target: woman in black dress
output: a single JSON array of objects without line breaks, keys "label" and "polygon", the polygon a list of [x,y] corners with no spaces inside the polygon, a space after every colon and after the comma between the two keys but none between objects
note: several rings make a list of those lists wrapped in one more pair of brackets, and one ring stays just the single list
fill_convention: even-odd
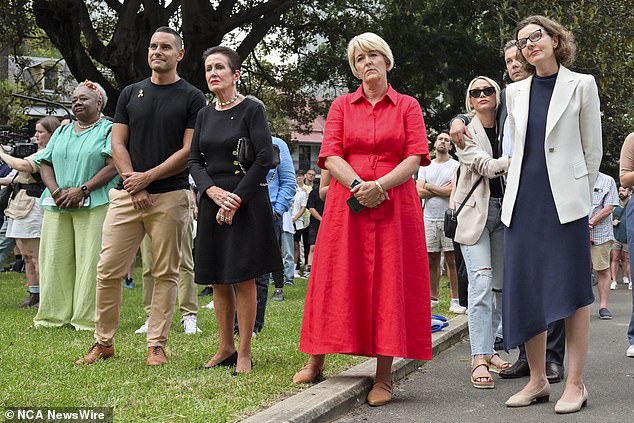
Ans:
[{"label": "woman in black dress", "polygon": [[[226,47],[218,46],[207,50],[203,55],[206,78],[209,88],[216,96],[215,104],[201,109],[197,118],[189,160],[189,169],[201,194],[196,243],[195,280],[199,284],[213,285],[215,310],[219,334],[219,344],[215,355],[205,364],[204,368],[235,365],[238,373],[251,372],[251,338],[256,314],[256,276],[282,269],[280,250],[275,237],[271,207],[266,186],[261,185],[273,161],[272,141],[263,106],[238,93],[237,86],[240,76],[240,58],[236,52]],[[248,170],[239,164],[237,154],[237,142],[240,137],[249,137],[254,149],[255,161]],[[240,341],[237,351],[234,343],[233,330],[236,311],[238,316]]]},{"label": "woman in black dress", "polygon": [[516,45],[522,57],[536,68],[535,75],[507,87],[507,106],[514,154],[510,165],[502,211],[502,221],[506,225],[503,310],[504,341],[507,349],[525,342],[530,372],[529,384],[506,402],[507,406],[519,407],[549,400],[550,388],[545,371],[546,330],[548,324],[564,318],[568,353],[568,375],[564,391],[555,408],[556,413],[578,412],[587,401],[588,395],[583,379],[589,334],[589,306],[594,300],[590,276],[590,239],[588,219],[594,185],[602,155],[601,122],[597,86],[592,76],[573,72],[564,67],[574,62],[575,48],[573,36],[558,23],[542,16],[531,16],[518,24]]}]

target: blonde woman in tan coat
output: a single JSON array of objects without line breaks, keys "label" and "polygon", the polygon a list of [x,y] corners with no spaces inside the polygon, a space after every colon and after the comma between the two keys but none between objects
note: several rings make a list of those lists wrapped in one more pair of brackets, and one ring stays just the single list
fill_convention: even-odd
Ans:
[{"label": "blonde woman in tan coat", "polygon": [[[455,239],[460,244],[468,274],[469,327],[472,359],[471,382],[475,388],[494,388],[494,382],[490,372],[507,368],[511,364],[501,359],[494,351],[495,334],[501,319],[501,296],[503,261],[503,226],[500,219],[502,198],[504,193],[502,177],[509,167],[510,157],[502,155],[502,146],[499,142],[496,113],[500,100],[500,88],[496,82],[486,76],[478,76],[469,83],[465,103],[467,110],[472,117],[471,123],[467,126],[473,138],[467,139],[463,149],[456,149],[460,160],[460,171],[454,196],[456,208],[465,203],[459,215]],[[468,195],[475,185],[473,193]]]}]

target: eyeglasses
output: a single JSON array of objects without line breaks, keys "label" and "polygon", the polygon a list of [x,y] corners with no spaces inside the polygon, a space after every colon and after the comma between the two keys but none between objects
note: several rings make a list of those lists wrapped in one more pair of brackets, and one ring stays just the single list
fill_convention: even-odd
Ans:
[{"label": "eyeglasses", "polygon": [[515,43],[516,47],[520,50],[524,49],[527,45],[528,40],[529,40],[534,43],[538,41],[542,38],[542,31],[541,29],[537,29],[537,30],[531,33],[528,37],[524,38],[520,38],[515,41]]},{"label": "eyeglasses", "polygon": [[491,86],[481,89],[473,89],[469,90],[469,95],[474,98],[479,98],[483,92],[486,97],[493,95],[495,92],[495,88]]}]

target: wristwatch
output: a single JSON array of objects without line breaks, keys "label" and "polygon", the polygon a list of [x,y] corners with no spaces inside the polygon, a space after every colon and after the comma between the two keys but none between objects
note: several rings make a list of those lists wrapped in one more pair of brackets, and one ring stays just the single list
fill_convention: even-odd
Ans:
[{"label": "wristwatch", "polygon": [[84,196],[88,196],[90,192],[89,189],[86,184],[82,184],[80,187],[81,190]]},{"label": "wristwatch", "polygon": [[361,184],[361,181],[358,179],[354,179],[350,185],[350,189],[351,189],[360,184]]}]

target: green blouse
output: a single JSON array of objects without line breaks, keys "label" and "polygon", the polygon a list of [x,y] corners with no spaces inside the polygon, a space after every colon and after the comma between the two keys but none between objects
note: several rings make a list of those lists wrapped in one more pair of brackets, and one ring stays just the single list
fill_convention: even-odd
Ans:
[{"label": "green blouse", "polygon": [[[49,164],[54,168],[57,184],[63,189],[78,187],[90,179],[106,165],[106,158],[111,156],[111,134],[112,122],[103,118],[97,125],[80,133],[76,133],[73,124],[63,125],[56,130],[49,141],[45,150],[34,161],[39,166],[43,161]],[[90,192],[90,206],[82,208],[92,208],[109,203],[108,191],[116,185],[119,176],[116,176],[104,186]],[[67,209],[61,210],[54,206],[43,206],[48,210],[58,212],[78,210],[76,209]],[[40,205],[45,198],[51,197],[50,192],[47,188],[40,198]]]}]

